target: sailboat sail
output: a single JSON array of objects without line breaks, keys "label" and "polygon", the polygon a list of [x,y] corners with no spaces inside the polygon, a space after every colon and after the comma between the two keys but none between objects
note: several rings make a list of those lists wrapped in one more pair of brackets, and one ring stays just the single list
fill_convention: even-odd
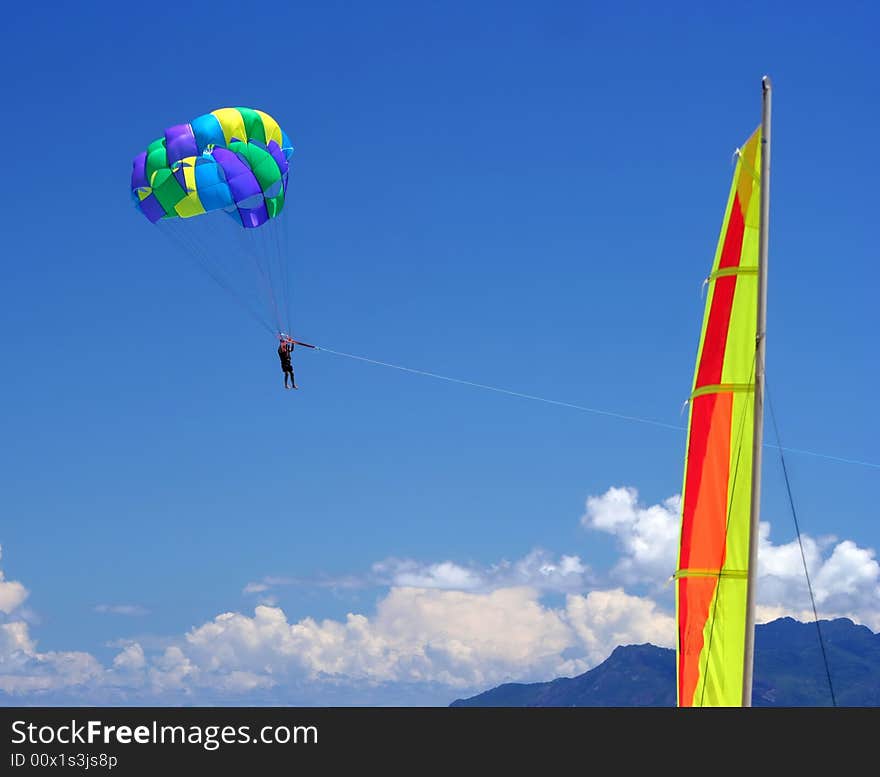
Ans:
[{"label": "sailboat sail", "polygon": [[677,570],[675,574],[677,638],[677,697],[679,706],[740,706],[743,700],[743,681],[747,631],[751,626],[747,615],[755,427],[756,343],[759,307],[759,253],[761,210],[761,130],[760,126],[740,150],[709,282],[691,397],[682,501],[682,515]]}]

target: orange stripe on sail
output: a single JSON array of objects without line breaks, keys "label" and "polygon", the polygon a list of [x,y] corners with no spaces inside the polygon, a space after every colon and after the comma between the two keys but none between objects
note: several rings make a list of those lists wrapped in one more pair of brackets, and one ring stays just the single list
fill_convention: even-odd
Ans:
[{"label": "orange stripe on sail", "polygon": [[[680,561],[680,570],[686,573],[689,569],[720,570],[724,564],[726,541],[726,530],[733,393],[705,395],[694,400],[692,431],[693,445],[688,458],[689,464],[692,456],[699,459],[700,466],[689,472],[685,510],[687,530]],[[682,655],[680,678],[681,699],[693,700],[704,661],[700,659],[704,646],[704,628],[711,615],[710,609],[718,579],[710,577],[688,578],[680,578],[682,606],[679,622],[679,643]]]}]

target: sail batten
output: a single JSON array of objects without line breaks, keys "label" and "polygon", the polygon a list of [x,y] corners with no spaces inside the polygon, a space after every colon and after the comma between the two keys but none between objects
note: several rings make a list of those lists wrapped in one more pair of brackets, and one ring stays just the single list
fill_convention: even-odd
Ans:
[{"label": "sail batten", "polygon": [[747,615],[755,406],[755,362],[758,309],[759,245],[761,210],[761,130],[760,126],[740,149],[711,272],[691,395],[682,501],[682,514],[676,584],[678,706],[739,706],[742,701]]}]

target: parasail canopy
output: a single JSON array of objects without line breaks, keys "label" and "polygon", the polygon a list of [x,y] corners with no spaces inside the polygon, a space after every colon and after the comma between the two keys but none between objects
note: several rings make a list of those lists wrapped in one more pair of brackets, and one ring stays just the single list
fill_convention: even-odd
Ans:
[{"label": "parasail canopy", "polygon": [[246,107],[224,107],[196,117],[188,123],[172,125],[133,158],[130,193],[136,208],[212,279],[266,328],[275,333],[291,332],[288,259],[289,247],[286,220],[280,218],[287,199],[292,143],[275,118],[262,110]]},{"label": "parasail canopy", "polygon": [[217,210],[225,210],[247,228],[257,227],[279,214],[284,204],[292,146],[286,134],[270,114],[250,108],[220,108],[193,119],[190,123],[171,126],[134,158],[131,181],[132,195],[138,208],[152,223],[164,218],[187,218]]}]

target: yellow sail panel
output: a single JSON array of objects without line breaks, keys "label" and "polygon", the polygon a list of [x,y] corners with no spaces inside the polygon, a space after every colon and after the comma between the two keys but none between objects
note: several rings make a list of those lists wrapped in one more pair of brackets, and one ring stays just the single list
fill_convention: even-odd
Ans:
[{"label": "yellow sail panel", "polygon": [[682,513],[676,581],[677,662],[678,706],[740,706],[742,702],[752,477],[752,446],[754,437],[755,365],[758,296],[758,248],[760,220],[760,132],[758,128],[740,151],[711,273],[691,397],[682,500]]}]

